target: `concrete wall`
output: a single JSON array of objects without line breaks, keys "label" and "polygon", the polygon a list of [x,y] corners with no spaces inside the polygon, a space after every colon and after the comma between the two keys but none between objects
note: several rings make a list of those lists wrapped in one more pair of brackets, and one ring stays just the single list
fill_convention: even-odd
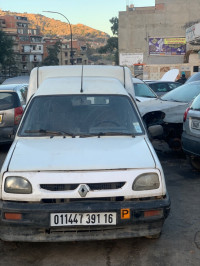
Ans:
[{"label": "concrete wall", "polygon": [[149,37],[185,37],[185,31],[187,27],[195,23],[200,20],[200,0],[156,0],[156,4],[155,7],[134,8],[128,11],[119,12],[119,53],[144,53],[144,63],[149,64],[181,64],[184,60],[184,56],[178,55],[180,56],[149,56],[149,50],[148,41]]}]

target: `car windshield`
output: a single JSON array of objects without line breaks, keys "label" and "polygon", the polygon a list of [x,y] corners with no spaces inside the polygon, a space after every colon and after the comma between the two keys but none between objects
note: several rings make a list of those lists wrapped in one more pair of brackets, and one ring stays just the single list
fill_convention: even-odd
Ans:
[{"label": "car windshield", "polygon": [[190,102],[200,93],[200,82],[194,82],[192,83],[185,84],[181,86],[180,86],[161,97],[161,100],[166,101],[172,101],[189,103]]},{"label": "car windshield", "polygon": [[192,104],[190,109],[195,110],[200,110],[200,93],[195,99]]},{"label": "car windshield", "polygon": [[125,96],[108,95],[104,96],[100,95],[58,95],[54,96],[38,96],[33,99],[27,111],[18,134],[21,136],[44,136],[49,135],[53,136],[57,135],[70,136],[81,136],[85,137],[93,135],[132,135],[132,136],[144,134],[144,130],[132,103],[129,97]]},{"label": "car windshield", "polygon": [[134,85],[135,96],[140,97],[156,98],[157,98],[157,97],[145,83],[136,83],[132,84]]}]

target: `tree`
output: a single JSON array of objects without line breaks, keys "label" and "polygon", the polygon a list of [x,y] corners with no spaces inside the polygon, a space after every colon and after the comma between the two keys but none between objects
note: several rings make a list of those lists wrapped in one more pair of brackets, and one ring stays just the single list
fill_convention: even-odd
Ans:
[{"label": "tree", "polygon": [[12,77],[13,69],[15,69],[14,73],[15,71],[16,73],[17,66],[16,68],[16,63],[15,56],[13,48],[13,40],[4,32],[0,30],[0,63],[2,71],[5,74],[7,74]]},{"label": "tree", "polygon": [[114,17],[109,20],[112,25],[111,28],[111,32],[112,30],[113,35],[118,35],[118,27],[119,21],[117,17]]},{"label": "tree", "polygon": [[48,52],[48,56],[44,59],[43,64],[43,65],[47,66],[54,65],[59,65],[59,62],[58,55],[61,49],[61,43],[62,42],[58,41],[52,46],[47,48]]},{"label": "tree", "polygon": [[[119,64],[118,49],[118,37],[113,37],[115,36],[111,37],[107,40],[107,44],[104,46],[103,46],[98,50],[100,54],[106,53],[110,53],[114,54],[115,62],[116,66],[117,65]],[[118,35],[118,19],[117,17],[113,17],[113,18],[109,20],[112,24],[111,29],[113,33],[113,35]]]}]

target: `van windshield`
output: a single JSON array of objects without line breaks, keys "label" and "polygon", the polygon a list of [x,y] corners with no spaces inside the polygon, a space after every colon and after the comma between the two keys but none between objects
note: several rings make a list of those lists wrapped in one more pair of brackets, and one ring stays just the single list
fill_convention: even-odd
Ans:
[{"label": "van windshield", "polygon": [[93,135],[97,134],[105,135],[106,133],[113,134],[125,134],[140,135],[144,134],[144,129],[140,121],[132,103],[129,97],[125,96],[107,95],[57,95],[55,96],[38,96],[33,99],[26,113],[19,131],[18,135],[23,136],[33,136],[56,135],[72,135],[70,136]]}]

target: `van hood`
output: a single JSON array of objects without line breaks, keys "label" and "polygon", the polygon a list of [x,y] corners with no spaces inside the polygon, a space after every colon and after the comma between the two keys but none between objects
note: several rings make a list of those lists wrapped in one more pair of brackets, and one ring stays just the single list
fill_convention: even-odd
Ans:
[{"label": "van hood", "polygon": [[66,138],[60,137],[48,138],[18,139],[8,167],[8,171],[30,171],[70,171],[114,169],[152,168],[156,168],[156,164],[154,160],[149,146],[144,136],[135,137],[135,138],[128,136],[113,136],[111,137],[72,138]]}]

